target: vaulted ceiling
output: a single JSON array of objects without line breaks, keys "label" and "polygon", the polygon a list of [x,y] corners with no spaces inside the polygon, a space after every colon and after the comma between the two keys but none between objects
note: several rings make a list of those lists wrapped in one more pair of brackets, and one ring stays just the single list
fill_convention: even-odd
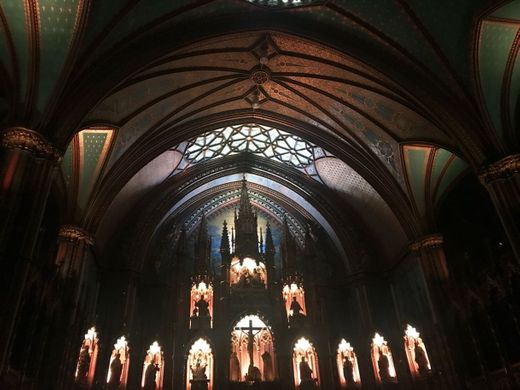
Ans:
[{"label": "vaulted ceiling", "polygon": [[[378,242],[377,254],[390,263],[400,257],[411,240],[434,229],[440,202],[461,175],[518,149],[520,65],[517,60],[520,43],[520,1],[463,0],[453,1],[396,0],[381,2],[368,1],[256,0],[154,1],[0,0],[0,126],[23,126],[40,132],[65,152],[62,167],[68,202],[67,219],[94,232],[101,248],[138,204],[146,204],[150,235],[173,216],[192,227],[200,216],[235,204],[241,175],[247,173],[251,180],[254,206],[278,220],[289,214],[293,233],[301,239],[306,223],[322,225],[329,233],[342,253],[350,250],[348,241],[357,242],[360,236]],[[278,154],[239,149],[234,154],[216,158],[209,153],[219,142],[208,142],[227,128],[238,129],[243,127],[271,129],[284,140],[302,140],[313,153],[303,164],[290,165]],[[186,147],[197,144],[208,156],[195,164]]]}]

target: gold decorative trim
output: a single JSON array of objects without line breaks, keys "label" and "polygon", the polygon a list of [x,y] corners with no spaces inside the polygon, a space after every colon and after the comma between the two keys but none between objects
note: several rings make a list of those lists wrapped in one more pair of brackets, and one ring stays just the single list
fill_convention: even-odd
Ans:
[{"label": "gold decorative trim", "polygon": [[417,251],[423,249],[440,247],[443,243],[443,236],[439,234],[432,234],[434,235],[429,235],[422,238],[410,244],[409,249],[412,251]]},{"label": "gold decorative trim", "polygon": [[511,177],[513,174],[520,173],[520,154],[515,154],[506,157],[485,167],[479,174],[479,178],[482,184],[487,184],[496,180],[501,179],[505,179]]},{"label": "gold decorative trim", "polygon": [[60,238],[71,241],[84,240],[88,245],[93,245],[94,239],[89,233],[82,229],[78,227],[70,225],[63,225],[60,229],[58,235]]},{"label": "gold decorative trim", "polygon": [[37,132],[20,127],[12,127],[4,130],[1,135],[0,142],[1,147],[5,149],[18,149],[26,151],[37,157],[44,158],[52,161],[59,162],[61,158],[61,154],[57,148],[56,148]]}]

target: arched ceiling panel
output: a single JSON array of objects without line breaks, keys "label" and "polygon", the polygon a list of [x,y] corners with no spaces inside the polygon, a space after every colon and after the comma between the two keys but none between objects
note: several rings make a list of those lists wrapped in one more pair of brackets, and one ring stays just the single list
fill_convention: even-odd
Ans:
[{"label": "arched ceiling panel", "polygon": [[324,157],[315,162],[319,174],[325,184],[331,188],[341,193],[345,200],[354,209],[371,232],[374,239],[381,240],[381,244],[386,255],[390,258],[396,257],[408,243],[408,239],[399,221],[386,203],[370,184],[365,179],[346,164],[334,157]]},{"label": "arched ceiling panel", "polygon": [[480,33],[478,45],[478,55],[479,78],[485,104],[494,129],[501,139],[510,145],[519,144],[518,134],[515,134],[517,124],[519,91],[520,89],[520,67],[518,57],[520,49],[520,16],[518,11],[520,7],[520,1],[515,0],[496,10],[482,20],[480,27]]},{"label": "arched ceiling panel", "polygon": [[481,12],[483,7],[488,6],[489,2],[485,0],[430,1],[416,0],[408,0],[407,3],[412,11],[415,18],[417,18],[418,26],[424,29],[425,33],[432,38],[430,42],[445,60],[456,72],[457,77],[464,81],[467,86],[471,85],[472,81],[472,72],[470,72],[471,48],[472,35],[474,31],[474,24]]},{"label": "arched ceiling panel", "polygon": [[420,144],[402,144],[403,166],[406,174],[409,196],[414,205],[416,212],[425,223],[429,224],[433,224],[433,216],[436,210],[438,203],[450,185],[454,183],[468,168],[467,163],[452,152],[432,145]]},{"label": "arched ceiling panel", "polygon": [[[169,128],[217,114],[249,112],[276,117],[296,119],[313,127],[318,137],[342,138],[370,159],[378,158],[404,188],[398,141],[427,137],[445,145],[449,139],[437,127],[412,109],[413,103],[406,101],[406,94],[394,83],[360,63],[320,46],[281,34],[250,33],[223,39],[228,46],[212,39],[222,46],[215,49],[200,48],[201,44],[174,54],[159,64],[136,75],[102,103],[90,114],[89,122],[113,121],[122,125],[110,166],[140,137],[149,132],[164,131]],[[158,65],[166,73],[156,76],[155,69]]]},{"label": "arched ceiling panel", "polygon": [[38,13],[40,32],[39,31],[40,67],[39,89],[37,106],[40,110],[43,108],[62,73],[65,62],[68,55],[77,26],[77,19],[82,7],[83,0],[38,0]]},{"label": "arched ceiling panel", "polygon": [[106,241],[113,235],[116,228],[135,205],[141,196],[155,186],[166,180],[178,164],[182,156],[179,152],[173,151],[166,151],[151,161],[137,173],[132,177],[115,197],[101,219],[96,235],[96,241],[98,246],[102,248],[106,245]]},{"label": "arched ceiling panel", "polygon": [[81,131],[76,134],[70,142],[63,159],[61,167],[69,195],[70,200],[73,205],[77,206],[76,213],[85,210],[93,190],[102,174],[111,150],[115,136],[115,130],[111,128],[89,128]]},{"label": "arched ceiling panel", "polygon": [[[26,23],[25,2],[20,1],[0,0],[1,10],[5,18],[6,24],[2,30],[10,35],[5,34],[5,39],[10,39],[15,50],[15,60],[11,56],[11,62],[15,61],[17,68],[12,70],[20,79],[19,93],[23,94],[22,99],[27,91],[27,85],[29,74],[29,65],[30,57],[28,24]],[[11,68],[11,64],[5,63],[7,56],[1,58],[7,68]]]}]

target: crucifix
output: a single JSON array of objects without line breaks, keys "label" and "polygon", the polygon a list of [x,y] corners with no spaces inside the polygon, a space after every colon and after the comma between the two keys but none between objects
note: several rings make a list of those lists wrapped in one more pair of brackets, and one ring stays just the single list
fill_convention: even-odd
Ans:
[{"label": "crucifix", "polygon": [[253,354],[254,346],[254,340],[255,336],[259,334],[266,327],[253,327],[253,321],[249,318],[249,325],[247,328],[237,327],[235,329],[247,334],[248,338],[248,342],[247,349],[249,357],[249,365],[248,374],[254,366]]}]

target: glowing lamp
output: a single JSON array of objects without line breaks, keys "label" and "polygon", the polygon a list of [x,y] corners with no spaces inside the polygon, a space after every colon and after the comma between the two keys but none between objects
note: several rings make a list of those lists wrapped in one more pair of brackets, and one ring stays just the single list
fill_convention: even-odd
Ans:
[{"label": "glowing lamp", "polygon": [[295,351],[300,350],[306,353],[310,350],[311,346],[311,343],[306,339],[302,337],[302,338],[299,339],[295,345],[294,349]]},{"label": "glowing lamp", "polygon": [[414,339],[418,339],[420,336],[420,334],[421,333],[417,332],[416,328],[415,328],[408,324],[405,332],[406,336]]},{"label": "glowing lamp", "polygon": [[97,335],[95,328],[96,327],[91,327],[84,336],[85,340],[88,340],[93,341],[96,339]]},{"label": "glowing lamp", "polygon": [[114,348],[117,350],[123,349],[127,347],[128,343],[125,337],[126,336],[121,336],[123,337],[118,338],[116,342],[116,344],[114,344]]},{"label": "glowing lamp", "polygon": [[384,338],[376,332],[374,337],[372,341],[374,346],[382,347],[386,342]]},{"label": "glowing lamp", "polygon": [[147,352],[152,355],[155,355],[160,353],[161,352],[161,348],[158,343],[159,342],[155,341],[149,346],[149,350]]},{"label": "glowing lamp", "polygon": [[341,352],[345,353],[348,352],[352,352],[353,350],[353,348],[348,341],[347,343],[345,339],[342,339],[339,345],[338,346],[338,351]]}]

